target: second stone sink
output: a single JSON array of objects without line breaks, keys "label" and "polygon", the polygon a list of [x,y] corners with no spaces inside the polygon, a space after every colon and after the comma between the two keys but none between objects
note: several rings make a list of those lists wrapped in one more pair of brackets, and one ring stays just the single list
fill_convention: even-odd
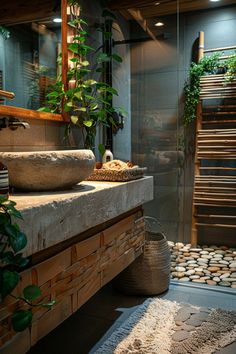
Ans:
[{"label": "second stone sink", "polygon": [[23,152],[0,152],[0,161],[8,167],[9,175],[10,185],[21,190],[33,191],[64,190],[69,188],[86,179],[92,172],[94,168],[95,160],[94,153],[90,150],[60,150],[56,151],[45,151]]}]

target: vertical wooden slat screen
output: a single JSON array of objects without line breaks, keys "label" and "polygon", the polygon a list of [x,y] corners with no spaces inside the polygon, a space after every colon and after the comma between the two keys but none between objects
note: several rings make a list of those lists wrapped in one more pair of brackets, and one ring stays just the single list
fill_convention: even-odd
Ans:
[{"label": "vertical wooden slat screen", "polygon": [[[194,183],[192,209],[192,220],[191,243],[194,247],[198,244],[199,238],[199,232],[203,227],[208,233],[211,228],[225,231],[230,229],[233,234],[236,227],[236,219],[235,215],[236,211],[236,78],[227,83],[223,74],[216,74],[202,77],[200,81],[200,100],[197,108],[196,133],[194,175]],[[200,32],[199,37],[199,61],[207,53],[233,49],[235,47],[228,47],[211,50],[210,49],[204,50],[204,32]],[[212,243],[209,238],[209,243]]]}]

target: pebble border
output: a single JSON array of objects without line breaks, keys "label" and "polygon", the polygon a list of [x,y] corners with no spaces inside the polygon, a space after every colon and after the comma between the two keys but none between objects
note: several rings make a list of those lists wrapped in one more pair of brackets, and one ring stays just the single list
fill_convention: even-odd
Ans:
[{"label": "pebble border", "polygon": [[184,244],[180,242],[175,243],[171,241],[168,242],[171,252],[171,280],[178,280],[182,282],[190,282],[219,286],[230,287],[236,289],[236,248],[230,248],[226,246],[207,245],[199,246],[192,248],[190,244]]}]

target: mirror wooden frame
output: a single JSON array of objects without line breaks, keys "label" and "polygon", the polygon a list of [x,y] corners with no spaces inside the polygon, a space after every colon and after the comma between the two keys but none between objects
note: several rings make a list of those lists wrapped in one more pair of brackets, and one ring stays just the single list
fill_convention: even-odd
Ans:
[{"label": "mirror wooden frame", "polygon": [[[0,105],[0,116],[14,117],[21,119],[27,119],[46,120],[62,122],[68,122],[69,118],[67,113],[58,114],[47,112],[42,112],[34,110],[17,107],[6,105]],[[68,0],[61,0],[61,15],[62,21],[61,25],[62,47],[62,81],[66,90],[68,86],[67,80],[68,62],[68,51],[67,47],[68,27],[67,23],[68,19],[67,11],[68,5]]]}]

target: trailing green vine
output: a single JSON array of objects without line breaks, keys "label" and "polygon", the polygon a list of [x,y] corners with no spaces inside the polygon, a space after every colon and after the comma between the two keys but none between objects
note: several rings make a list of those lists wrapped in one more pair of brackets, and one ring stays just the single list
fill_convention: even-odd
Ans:
[{"label": "trailing green vine", "polygon": [[27,243],[27,239],[25,233],[21,231],[19,225],[12,220],[15,219],[22,219],[22,215],[16,208],[16,203],[7,199],[3,196],[0,196],[0,302],[4,301],[7,296],[11,296],[17,300],[22,300],[27,306],[27,308],[16,310],[12,315],[11,320],[13,329],[17,332],[22,331],[31,325],[33,316],[32,307],[39,306],[50,308],[55,304],[54,300],[48,303],[38,303],[38,301],[42,295],[40,288],[34,284],[26,286],[23,290],[22,295],[18,296],[13,295],[12,293],[19,283],[21,279],[20,275],[20,271],[26,267],[29,262],[28,258],[24,257],[22,251],[25,247]]},{"label": "trailing green vine", "polygon": [[200,77],[205,75],[214,73],[219,64],[219,58],[220,54],[214,54],[211,56],[206,56],[201,59],[198,63],[191,63],[188,81],[185,83],[184,90],[185,101],[184,112],[184,119],[185,125],[187,125],[196,119],[196,108],[199,100],[200,92]]},{"label": "trailing green vine", "polygon": [[[40,109],[55,112],[60,111],[61,102],[63,102],[63,111],[69,113],[72,124],[79,126],[82,130],[85,148],[94,149],[96,131],[98,126],[101,125],[108,127],[115,125],[114,114],[120,114],[125,116],[126,112],[121,108],[117,107],[113,107],[112,102],[113,96],[118,94],[117,90],[107,83],[105,79],[105,65],[109,62],[115,61],[121,64],[122,58],[116,53],[110,55],[104,52],[104,46],[102,45],[96,49],[90,46],[88,42],[87,22],[78,15],[81,11],[79,1],[75,0],[69,0],[70,10],[71,15],[68,24],[74,31],[74,35],[72,41],[68,46],[68,50],[72,55],[67,76],[69,84],[69,89],[65,91],[61,80],[58,80],[52,91],[47,95],[48,103],[47,108]],[[97,31],[101,33],[103,37],[103,41],[111,38],[112,33],[107,30],[105,24],[113,21],[115,17],[112,13],[105,9],[102,14],[103,22],[95,25]]]},{"label": "trailing green vine", "polygon": [[185,83],[184,90],[185,101],[184,112],[184,121],[185,125],[187,125],[194,121],[196,117],[196,111],[197,105],[199,101],[200,91],[200,77],[206,75],[212,74],[216,74],[218,68],[223,68],[225,71],[224,77],[226,86],[230,82],[236,78],[236,54],[231,55],[225,61],[220,61],[220,53],[215,53],[214,55],[208,56],[203,57],[198,63],[192,63],[190,68],[189,77],[188,81]]},{"label": "trailing green vine", "polygon": [[236,54],[234,54],[230,56],[229,57],[224,63],[224,67],[225,65],[226,71],[225,78],[227,82],[229,82],[234,81],[232,80],[236,78]]}]

